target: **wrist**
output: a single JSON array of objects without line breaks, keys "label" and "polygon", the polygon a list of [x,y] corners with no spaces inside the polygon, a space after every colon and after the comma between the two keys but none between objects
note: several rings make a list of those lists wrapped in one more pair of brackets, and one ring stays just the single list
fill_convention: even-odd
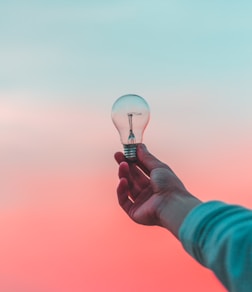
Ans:
[{"label": "wrist", "polygon": [[179,229],[185,218],[192,209],[198,205],[202,203],[200,200],[193,196],[188,192],[184,192],[182,193],[175,193],[169,194],[165,196],[164,201],[158,211],[158,217],[160,222],[160,226],[161,226],[169,230],[174,236],[178,238]]}]

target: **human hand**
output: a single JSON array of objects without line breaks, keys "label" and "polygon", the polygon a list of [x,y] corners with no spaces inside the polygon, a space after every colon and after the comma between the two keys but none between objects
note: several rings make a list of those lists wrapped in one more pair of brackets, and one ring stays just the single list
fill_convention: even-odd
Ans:
[{"label": "human hand", "polygon": [[177,237],[178,229],[184,218],[191,208],[200,203],[200,201],[194,197],[188,192],[183,184],[171,169],[165,164],[149,153],[145,145],[139,143],[137,150],[137,162],[127,162],[122,152],[115,153],[115,158],[119,165],[119,175],[120,181],[117,190],[118,199],[121,206],[129,216],[133,220],[138,223],[146,225],[157,225],[165,227],[171,231]]}]

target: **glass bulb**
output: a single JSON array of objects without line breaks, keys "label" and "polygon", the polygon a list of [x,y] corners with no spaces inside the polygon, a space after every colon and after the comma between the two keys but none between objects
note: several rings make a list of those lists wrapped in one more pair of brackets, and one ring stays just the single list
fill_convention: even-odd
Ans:
[{"label": "glass bulb", "polygon": [[128,94],[120,97],[115,101],[112,107],[112,112],[111,114],[113,122],[119,133],[121,141],[124,147],[124,154],[126,158],[132,160],[136,160],[136,152],[137,144],[142,143],[143,135],[145,129],[149,121],[150,117],[150,109],[148,103],[140,96],[133,94]]}]

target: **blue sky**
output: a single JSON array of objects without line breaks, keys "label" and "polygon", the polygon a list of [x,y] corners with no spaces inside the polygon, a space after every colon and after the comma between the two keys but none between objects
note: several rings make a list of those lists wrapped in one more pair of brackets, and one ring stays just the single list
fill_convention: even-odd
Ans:
[{"label": "blue sky", "polygon": [[[10,1],[0,1],[0,107],[4,113],[2,126],[8,134],[6,118],[10,122],[11,112],[22,111],[18,116],[23,117],[30,111],[38,112],[42,103],[53,103],[53,108],[60,110],[64,104],[87,109],[103,119],[104,134],[117,135],[110,118],[110,113],[113,102],[121,95],[129,93],[136,93],[146,98],[151,108],[151,121],[148,127],[149,137],[156,136],[156,142],[165,146],[174,139],[174,147],[188,143],[188,138],[192,136],[191,147],[200,147],[192,141],[202,135],[211,144],[213,140],[207,133],[211,131],[213,137],[217,131],[235,131],[246,137],[251,131],[251,119],[252,35],[252,1],[150,1],[32,1]],[[32,118],[23,120],[30,125],[34,124]],[[90,123],[85,123],[87,131]],[[92,125],[100,129],[100,124]]]},{"label": "blue sky", "polygon": [[232,93],[251,94],[250,85],[252,70],[252,37],[252,20],[251,15],[252,5],[251,1],[159,1],[0,1],[0,32],[1,36],[0,73],[0,91],[18,91],[44,92],[52,99],[88,100],[86,96],[92,96],[94,101],[105,97],[112,100],[119,94],[128,92],[147,93],[182,90],[197,87],[226,89]]}]

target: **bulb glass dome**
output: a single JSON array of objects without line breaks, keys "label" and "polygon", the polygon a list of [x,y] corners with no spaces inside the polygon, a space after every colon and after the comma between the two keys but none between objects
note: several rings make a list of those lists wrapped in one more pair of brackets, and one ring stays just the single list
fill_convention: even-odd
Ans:
[{"label": "bulb glass dome", "polygon": [[121,142],[124,145],[125,155],[128,158],[135,158],[136,154],[136,144],[142,143],[144,131],[149,121],[150,117],[150,109],[148,104],[145,99],[140,96],[133,94],[128,94],[120,97],[116,100],[112,107],[112,112],[111,114],[113,122],[118,131],[120,136]]}]

